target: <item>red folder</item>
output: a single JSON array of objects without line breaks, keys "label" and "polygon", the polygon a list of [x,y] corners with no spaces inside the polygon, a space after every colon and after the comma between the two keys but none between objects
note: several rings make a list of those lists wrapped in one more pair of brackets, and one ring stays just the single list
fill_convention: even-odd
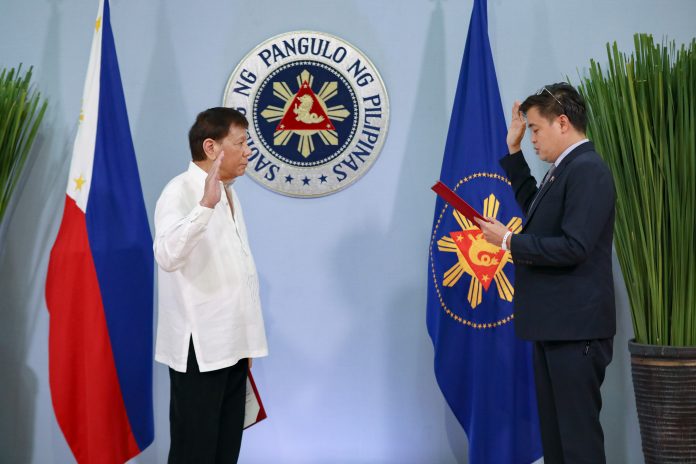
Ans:
[{"label": "red folder", "polygon": [[246,396],[245,415],[243,428],[245,429],[267,418],[265,409],[263,405],[250,369],[249,368],[248,373],[246,389]]},{"label": "red folder", "polygon": [[490,222],[459,196],[442,182],[439,181],[431,187],[433,191],[468,219],[474,226],[478,227],[478,223],[473,219],[477,218],[482,220],[485,222]]}]

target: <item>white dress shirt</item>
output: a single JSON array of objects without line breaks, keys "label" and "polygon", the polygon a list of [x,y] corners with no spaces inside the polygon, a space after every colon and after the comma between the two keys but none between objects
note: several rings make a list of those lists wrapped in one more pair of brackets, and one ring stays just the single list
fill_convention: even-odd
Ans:
[{"label": "white dress shirt", "polygon": [[585,138],[567,147],[555,161],[554,163],[555,167],[558,167],[564,158],[577,147],[587,142],[589,142],[589,139]]},{"label": "white dress shirt", "polygon": [[[164,189],[156,205],[154,252],[158,267],[158,297],[159,305],[155,359],[180,372],[186,372],[189,341],[192,337],[200,372],[230,367],[241,359],[266,356],[268,352],[259,296],[258,277],[249,245],[240,203],[231,185],[226,186],[229,197],[222,192],[220,201],[213,209],[200,206],[207,173],[191,161],[187,171],[171,180]],[[234,217],[227,199],[232,198]]]}]

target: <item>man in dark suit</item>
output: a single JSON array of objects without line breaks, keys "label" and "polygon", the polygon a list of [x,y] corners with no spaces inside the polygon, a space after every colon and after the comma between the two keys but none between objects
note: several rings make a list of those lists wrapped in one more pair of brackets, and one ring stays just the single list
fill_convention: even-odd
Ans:
[{"label": "man in dark suit", "polygon": [[[546,86],[520,104],[515,102],[507,138],[509,154],[499,162],[507,173],[519,204],[526,215],[526,222],[520,234],[512,234],[504,225],[492,218],[479,224],[488,242],[509,251],[515,264],[515,330],[519,338],[534,341],[534,369],[544,457],[546,464],[605,463],[604,442],[599,416],[602,403],[600,391],[606,368],[612,357],[612,344],[615,331],[615,310],[612,271],[612,244],[615,209],[615,192],[611,172],[585,136],[587,119],[584,100],[570,84],[561,83]],[[527,124],[531,132],[531,141],[540,159],[553,164],[538,188],[520,149]]]}]

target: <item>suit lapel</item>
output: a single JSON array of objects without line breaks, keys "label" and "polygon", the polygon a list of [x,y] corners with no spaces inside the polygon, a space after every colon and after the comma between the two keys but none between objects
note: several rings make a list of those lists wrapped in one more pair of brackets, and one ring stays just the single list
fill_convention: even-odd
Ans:
[{"label": "suit lapel", "polygon": [[532,207],[527,215],[527,223],[530,219],[545,195],[551,188],[554,183],[556,178],[561,171],[561,166],[558,166],[554,171],[549,179],[546,180],[541,189],[537,194],[534,200]]},{"label": "suit lapel", "polygon": [[577,147],[565,157],[558,167],[554,171],[551,177],[546,181],[533,204],[532,208],[528,213],[526,222],[522,230],[526,229],[527,225],[530,223],[535,211],[536,211],[543,200],[543,198],[558,182],[558,180],[565,171],[567,166],[575,159],[584,152],[593,151],[594,149],[592,142],[587,142]]}]

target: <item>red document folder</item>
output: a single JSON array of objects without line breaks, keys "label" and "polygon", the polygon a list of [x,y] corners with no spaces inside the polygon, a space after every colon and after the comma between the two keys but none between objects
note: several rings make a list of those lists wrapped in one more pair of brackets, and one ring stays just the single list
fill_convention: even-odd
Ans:
[{"label": "red document folder", "polygon": [[247,380],[245,415],[243,428],[245,429],[267,418],[267,416],[251,372],[249,369]]},{"label": "red document folder", "polygon": [[490,222],[485,218],[447,186],[439,180],[435,185],[432,186],[432,190],[439,196],[468,219],[474,226],[478,227],[478,223],[473,218],[478,218],[486,222]]}]

